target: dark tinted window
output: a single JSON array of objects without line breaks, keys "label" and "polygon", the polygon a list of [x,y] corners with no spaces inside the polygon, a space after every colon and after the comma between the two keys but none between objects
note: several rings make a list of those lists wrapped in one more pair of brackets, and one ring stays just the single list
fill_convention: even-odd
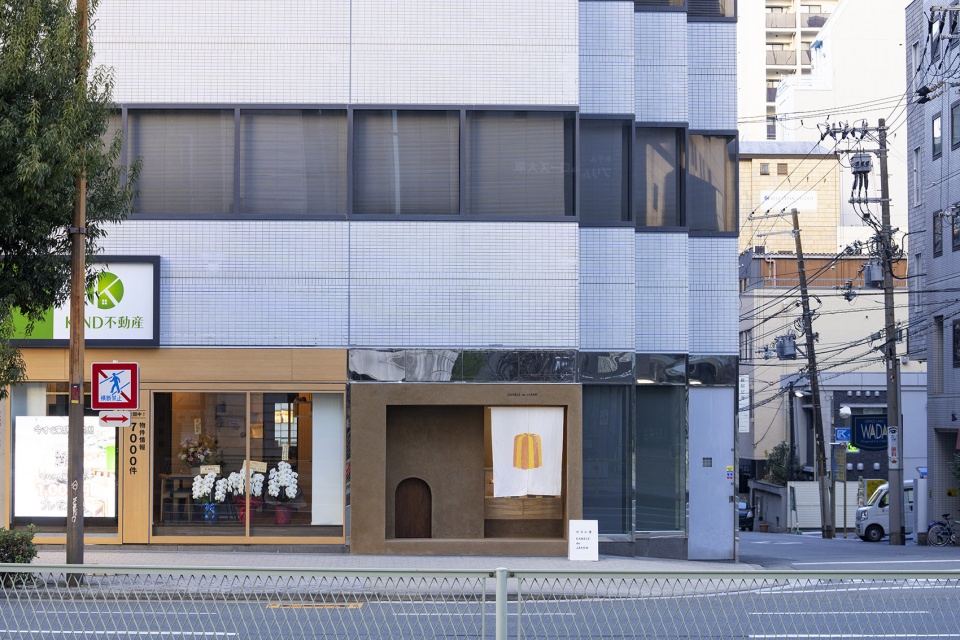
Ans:
[{"label": "dark tinted window", "polygon": [[584,119],[580,123],[580,163],[579,176],[580,198],[580,223],[629,221],[629,176],[628,169],[630,124],[621,121]]}]

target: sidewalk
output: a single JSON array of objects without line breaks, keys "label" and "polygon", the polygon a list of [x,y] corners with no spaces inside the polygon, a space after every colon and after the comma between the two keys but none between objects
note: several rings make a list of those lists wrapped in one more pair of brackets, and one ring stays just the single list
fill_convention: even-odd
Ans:
[{"label": "sidewalk", "polygon": [[[480,570],[490,570],[502,567],[515,570],[608,571],[630,572],[713,571],[747,571],[760,570],[756,565],[724,561],[694,561],[654,558],[633,558],[601,555],[598,562],[574,562],[562,557],[354,555],[343,553],[277,552],[235,550],[205,550],[199,547],[162,549],[155,547],[148,549],[105,549],[90,545],[84,549],[83,564],[88,565],[151,566],[182,567],[188,554],[190,566],[206,567],[280,568],[295,569],[305,568],[350,570],[355,569]],[[65,549],[41,549],[34,564],[64,564],[66,559]]]}]

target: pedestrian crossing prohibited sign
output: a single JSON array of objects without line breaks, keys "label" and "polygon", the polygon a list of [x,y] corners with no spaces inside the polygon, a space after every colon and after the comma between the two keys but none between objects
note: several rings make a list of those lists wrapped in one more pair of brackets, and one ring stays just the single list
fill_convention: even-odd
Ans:
[{"label": "pedestrian crossing prohibited sign", "polygon": [[137,363],[114,363],[93,363],[91,374],[91,408],[97,410],[139,410],[139,368]]}]

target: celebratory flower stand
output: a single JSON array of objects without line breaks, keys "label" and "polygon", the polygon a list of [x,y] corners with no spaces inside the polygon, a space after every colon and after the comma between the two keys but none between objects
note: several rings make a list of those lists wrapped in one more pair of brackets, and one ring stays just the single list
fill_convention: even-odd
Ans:
[{"label": "celebratory flower stand", "polygon": [[285,503],[279,503],[274,506],[275,524],[280,525],[287,525],[291,523],[293,514],[293,509]]}]

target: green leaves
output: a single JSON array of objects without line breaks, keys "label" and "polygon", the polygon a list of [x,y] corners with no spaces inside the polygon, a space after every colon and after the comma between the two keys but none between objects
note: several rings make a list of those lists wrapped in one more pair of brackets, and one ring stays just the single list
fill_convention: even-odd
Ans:
[{"label": "green leaves", "polygon": [[[87,172],[86,249],[91,255],[110,224],[123,220],[131,209],[134,184],[139,165],[135,163],[129,177],[119,165],[120,139],[104,140],[114,108],[111,102],[112,74],[108,69],[96,68],[88,73],[84,62],[93,58],[92,45],[82,52],[78,46],[78,16],[70,0],[4,0],[0,5],[0,302],[0,315],[15,307],[31,318],[65,300],[69,292],[69,229],[74,215],[77,175]],[[0,349],[0,387],[16,380],[23,361]],[[6,348],[9,341],[0,334]]]}]

